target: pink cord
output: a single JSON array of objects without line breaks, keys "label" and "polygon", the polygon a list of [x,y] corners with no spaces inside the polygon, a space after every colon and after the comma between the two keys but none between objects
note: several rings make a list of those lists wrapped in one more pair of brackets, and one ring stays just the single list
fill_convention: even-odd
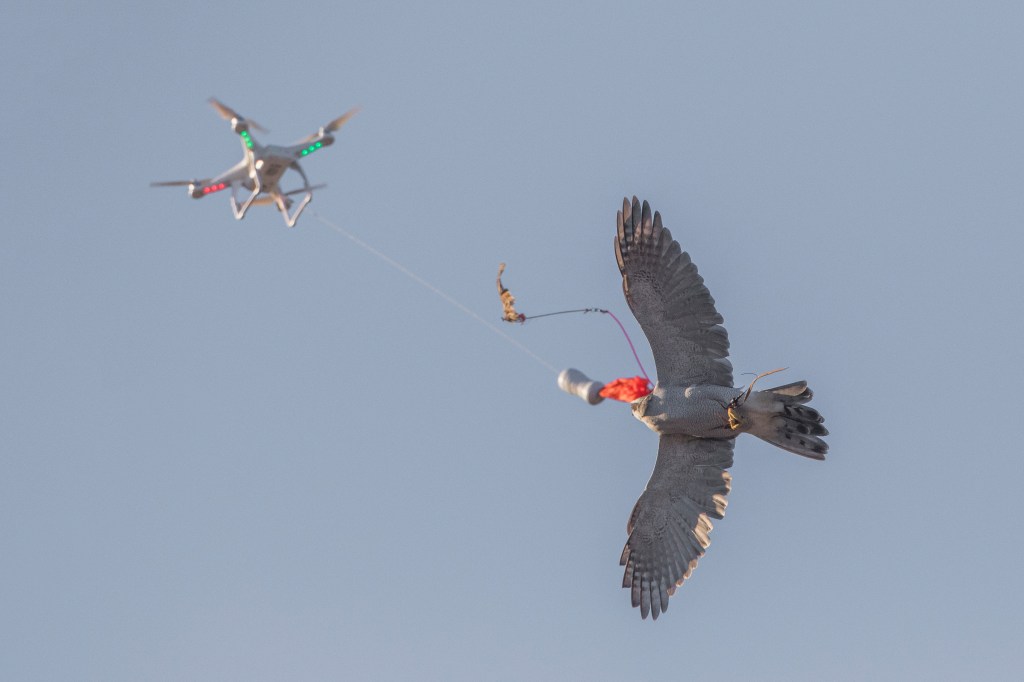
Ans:
[{"label": "pink cord", "polygon": [[625,336],[632,352],[644,377],[648,382],[648,384],[652,384],[639,358],[633,343],[624,327],[618,318],[614,314],[607,310],[601,309],[600,312],[610,315],[612,318],[618,325]]},{"label": "pink cord", "polygon": [[581,309],[567,310],[549,313],[527,316],[520,313],[518,322],[523,323],[527,320],[565,314],[598,312],[609,315],[617,323],[624,335],[643,375],[649,385],[653,385],[642,364],[632,341],[628,333],[619,319],[609,310],[597,308],[585,308]]}]

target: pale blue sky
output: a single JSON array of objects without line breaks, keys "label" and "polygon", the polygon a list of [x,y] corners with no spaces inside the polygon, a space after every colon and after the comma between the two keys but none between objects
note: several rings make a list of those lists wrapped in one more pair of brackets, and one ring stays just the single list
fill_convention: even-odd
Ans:
[{"label": "pale blue sky", "polygon": [[[3,227],[0,231],[0,415],[0,678],[13,680],[556,679],[1004,679],[1020,673],[1024,591],[1020,587],[1024,473],[1018,427],[1024,407],[1020,257],[1024,224],[1024,8],[1016,2],[272,3],[66,3],[21,5],[0,26]],[[311,181],[327,183],[310,208],[365,240],[489,320],[501,316],[493,279],[499,262],[525,314],[592,305],[616,311],[653,367],[648,347],[624,303],[612,249],[615,213],[626,193],[648,198],[700,268],[727,322],[737,374],[790,366],[783,380],[808,379],[831,432],[829,461],[809,462],[746,436],[738,443],[728,515],[714,527],[710,552],[658,622],[642,621],[619,586],[626,519],[653,466],[657,439],[620,404],[587,405],[556,390],[554,374],[490,330],[307,214],[292,231],[266,207],[236,223],[223,195],[193,202],[180,188],[150,189],[149,181],[215,175],[240,159],[239,142],[205,102],[212,94],[271,129],[265,141],[290,143],[357,104],[363,107],[331,148],[303,162]],[[547,362],[605,379],[634,374],[633,360],[613,321],[580,315],[503,329]]]}]

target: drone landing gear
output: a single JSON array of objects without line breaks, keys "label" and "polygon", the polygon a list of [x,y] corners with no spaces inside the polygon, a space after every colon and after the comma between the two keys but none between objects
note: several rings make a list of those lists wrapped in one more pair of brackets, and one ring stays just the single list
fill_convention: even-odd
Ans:
[{"label": "drone landing gear", "polygon": [[[293,162],[290,167],[298,172],[303,182],[300,188],[282,193],[278,188],[276,183],[267,185],[265,190],[258,174],[250,176],[253,188],[251,194],[240,204],[238,200],[239,189],[243,187],[243,180],[239,179],[234,180],[231,185],[232,190],[230,200],[235,219],[242,220],[251,206],[274,204],[281,213],[287,226],[294,227],[300,215],[312,199],[313,190],[324,187],[324,185],[310,185],[307,177],[299,165]],[[304,195],[296,205],[290,197],[298,194]]]},{"label": "drone landing gear", "polygon": [[306,194],[296,207],[294,213],[288,214],[288,204],[286,198],[282,195],[277,195],[274,200],[286,223],[289,228],[294,227],[300,215],[304,209],[312,199],[312,192],[308,186],[304,188]]},{"label": "drone landing gear", "polygon": [[[302,177],[304,187],[275,197],[275,201],[286,223],[289,228],[294,227],[300,215],[312,199],[312,191],[313,187],[310,186],[308,178],[299,164],[293,161],[289,167],[294,170]],[[292,214],[288,214],[288,208],[289,202],[285,197],[291,194],[304,192],[304,196],[297,206]]]},{"label": "drone landing gear", "polygon": [[240,205],[237,199],[237,193],[242,184],[238,181],[232,182],[231,204],[234,215],[237,220],[243,219],[246,213],[261,192],[262,188],[258,175],[251,178],[254,184],[254,188],[250,196]]}]

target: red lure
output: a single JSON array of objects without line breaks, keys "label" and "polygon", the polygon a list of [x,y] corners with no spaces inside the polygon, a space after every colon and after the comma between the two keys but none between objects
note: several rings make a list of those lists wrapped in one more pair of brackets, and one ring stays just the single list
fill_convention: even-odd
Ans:
[{"label": "red lure", "polygon": [[599,395],[605,398],[609,398],[629,403],[643,396],[650,394],[652,390],[649,380],[645,377],[640,376],[636,376],[631,378],[619,378],[605,385],[601,390]]}]

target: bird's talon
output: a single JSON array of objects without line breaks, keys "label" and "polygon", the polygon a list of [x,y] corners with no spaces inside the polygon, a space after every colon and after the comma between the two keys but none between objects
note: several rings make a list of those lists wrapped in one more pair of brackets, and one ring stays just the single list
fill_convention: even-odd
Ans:
[{"label": "bird's talon", "polygon": [[738,414],[734,409],[732,405],[727,408],[728,424],[729,428],[733,430],[737,430],[741,426],[742,422]]}]

